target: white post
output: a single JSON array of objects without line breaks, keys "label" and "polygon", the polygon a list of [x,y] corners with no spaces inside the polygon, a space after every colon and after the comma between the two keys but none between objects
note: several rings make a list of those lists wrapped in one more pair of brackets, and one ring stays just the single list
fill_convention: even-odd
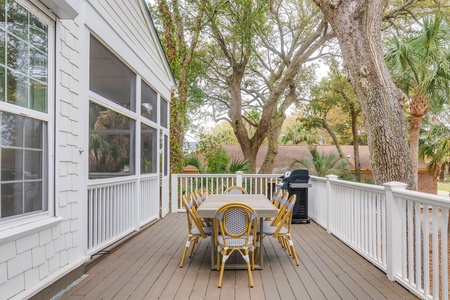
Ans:
[{"label": "white post", "polygon": [[173,213],[177,213],[178,209],[178,174],[172,174],[171,179],[171,212]]},{"label": "white post", "polygon": [[243,183],[242,178],[243,172],[241,171],[237,171],[236,174],[236,185],[242,187],[242,181]]},{"label": "white post", "polygon": [[326,176],[327,180],[327,187],[326,206],[326,228],[328,233],[331,233],[331,223],[332,207],[331,208],[332,199],[331,201],[332,193],[331,180],[337,180],[338,178],[338,176],[334,175],[328,175]]},{"label": "white post", "polygon": [[405,190],[407,185],[407,184],[399,182],[389,182],[382,185],[385,187],[386,196],[387,218],[386,217],[387,227],[387,251],[386,256],[387,271],[388,280],[395,281],[395,275],[401,275],[402,271],[402,214],[406,212],[402,210],[401,200],[394,198],[392,190]]}]

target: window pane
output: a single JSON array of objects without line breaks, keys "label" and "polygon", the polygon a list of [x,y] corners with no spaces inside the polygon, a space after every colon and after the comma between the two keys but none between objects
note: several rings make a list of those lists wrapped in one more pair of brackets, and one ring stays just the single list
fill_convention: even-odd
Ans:
[{"label": "window pane", "polygon": [[90,90],[126,108],[135,112],[135,103],[136,75],[105,47],[98,41],[91,36],[90,43]]},{"label": "window pane", "polygon": [[5,102],[6,98],[6,94],[5,96],[6,90],[6,86],[5,82],[6,76],[6,71],[4,67],[0,65],[0,101],[1,101]]},{"label": "window pane", "polygon": [[135,123],[133,120],[106,108],[90,102],[90,113],[89,122],[90,126],[89,145],[89,177],[92,179],[110,177],[131,175],[135,174],[134,166],[135,162],[134,155],[134,133]]},{"label": "window pane", "polygon": [[36,111],[45,112],[47,111],[47,91],[48,89],[46,84],[40,82],[35,80],[31,80],[30,84],[30,103],[29,108],[36,110]]},{"label": "window pane", "polygon": [[168,119],[167,115],[168,111],[168,105],[167,101],[162,98],[161,99],[160,103],[161,105],[161,110],[160,125],[166,128],[168,128]]},{"label": "window pane", "polygon": [[0,21],[0,64],[6,65],[5,64],[5,57],[6,51],[5,53],[6,45],[6,37],[5,30],[4,32],[1,25],[2,21]]},{"label": "window pane", "polygon": [[15,181],[23,179],[23,150],[17,149],[2,149],[1,154],[1,161],[2,167],[1,180],[2,182],[9,181]]},{"label": "window pane", "polygon": [[47,70],[48,72],[47,59],[47,54],[39,51],[35,48],[30,48],[30,67],[29,73],[30,71],[30,76],[45,83],[47,82],[47,76],[48,78]]},{"label": "window pane", "polygon": [[19,39],[10,34],[7,35],[8,45],[8,52],[7,63],[8,67],[23,74],[28,74],[28,65],[29,57],[28,48],[28,44],[22,40]]},{"label": "window pane", "polygon": [[1,121],[1,128],[0,126],[1,134],[1,146],[19,147],[23,146],[24,124],[24,117],[7,113],[0,113]]},{"label": "window pane", "polygon": [[48,26],[42,22],[15,1],[10,0],[7,5],[5,1],[0,1],[0,5],[4,11],[6,7],[6,24],[0,32],[0,73],[0,100],[23,107],[47,113],[48,106]]},{"label": "window pane", "polygon": [[158,138],[157,129],[152,128],[143,124],[141,126],[141,174],[150,173],[157,173],[157,160],[158,142]]},{"label": "window pane", "polygon": [[42,179],[42,163],[41,165],[42,159],[42,152],[40,151],[34,151],[28,150],[30,151],[25,151],[24,166],[24,178],[25,180],[38,179]]},{"label": "window pane", "polygon": [[5,30],[6,22],[5,24],[6,20],[5,0],[0,0],[0,30]]},{"label": "window pane", "polygon": [[23,213],[23,183],[9,183],[7,184],[1,184],[1,218],[3,218],[18,215]]},{"label": "window pane", "polygon": [[42,147],[42,123],[41,121],[27,118],[25,121],[25,147],[28,148],[41,149]]},{"label": "window pane", "polygon": [[30,16],[30,39],[31,45],[39,49],[42,53],[47,53],[47,45],[48,43],[47,38],[47,34],[48,28],[47,30],[47,25],[43,23],[35,17],[31,15]]},{"label": "window pane", "polygon": [[44,146],[46,145],[44,133],[47,129],[46,123],[42,121],[36,120],[26,117],[4,112],[0,112],[1,124],[0,128],[1,132],[1,144],[0,148],[1,166],[1,178],[0,176],[2,202],[0,218],[18,215],[34,211],[46,209],[47,193],[44,174],[44,166],[46,165],[48,154]]},{"label": "window pane", "polygon": [[27,40],[28,30],[28,14],[27,10],[20,5],[14,1],[7,1],[10,3],[7,7],[7,30],[17,36],[23,39],[23,40]]},{"label": "window pane", "polygon": [[157,122],[157,93],[150,87],[144,82],[142,80],[141,89],[141,115],[154,122]]},{"label": "window pane", "polygon": [[29,86],[27,77],[14,72],[8,70],[7,75],[7,102],[23,107],[28,107],[28,94]]},{"label": "window pane", "polygon": [[43,203],[41,199],[42,197],[42,183],[40,182],[27,182],[29,183],[25,183],[25,185],[24,192],[25,190],[24,199],[24,213],[26,213],[36,211],[43,210]]}]

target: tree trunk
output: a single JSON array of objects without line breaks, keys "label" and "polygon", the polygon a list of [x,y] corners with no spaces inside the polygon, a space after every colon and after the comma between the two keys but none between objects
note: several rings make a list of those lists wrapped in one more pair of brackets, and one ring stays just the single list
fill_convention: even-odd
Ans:
[{"label": "tree trunk", "polygon": [[352,121],[352,129],[353,143],[354,155],[355,173],[355,177],[357,181],[357,182],[361,182],[361,168],[360,164],[359,147],[359,136],[357,128],[357,117],[359,113],[355,110],[353,106],[350,106],[351,117]]},{"label": "tree trunk", "polygon": [[417,188],[418,178],[418,150],[419,146],[420,130],[422,117],[420,117],[412,115],[411,121],[410,132],[410,151],[411,165],[413,172],[413,179]]},{"label": "tree trunk", "polygon": [[273,171],[278,154],[278,145],[279,147],[278,138],[279,140],[282,125],[286,118],[284,112],[283,112],[281,116],[278,112],[275,112],[270,125],[267,136],[268,145],[268,149],[263,163],[259,171],[260,174],[269,174],[273,172]]},{"label": "tree trunk", "polygon": [[348,69],[352,85],[359,101],[364,119],[368,140],[375,183],[380,184],[391,181],[406,182],[411,190],[417,188],[413,181],[410,154],[406,137],[406,121],[401,103],[404,95],[395,85],[389,73],[383,56],[380,32],[383,14],[387,4],[388,0],[313,0],[323,12],[326,18],[330,23],[338,39],[344,60],[344,65]]},{"label": "tree trunk", "polygon": [[344,159],[345,157],[345,156],[342,150],[336,135],[330,127],[327,122],[326,117],[322,120],[322,124],[325,130],[328,132],[332,139],[338,152],[340,159]]}]

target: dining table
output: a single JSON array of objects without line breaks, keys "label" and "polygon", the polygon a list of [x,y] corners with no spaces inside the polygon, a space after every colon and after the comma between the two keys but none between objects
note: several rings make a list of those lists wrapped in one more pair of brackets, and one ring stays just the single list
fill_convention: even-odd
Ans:
[{"label": "dining table", "polygon": [[[274,218],[278,215],[278,210],[266,196],[262,194],[210,194],[197,209],[197,216],[201,218],[213,218],[216,211],[223,205],[232,202],[237,202],[244,203],[250,206],[256,213],[260,223],[260,228],[263,228],[263,222],[265,218]],[[258,258],[256,258],[255,269],[263,269],[263,257],[264,253],[263,242],[263,233],[260,229],[259,236],[259,245]],[[227,264],[225,269],[245,269],[248,267],[244,264]],[[216,250],[214,244],[212,244],[211,249],[211,268],[215,269],[215,260]],[[214,235],[210,240],[214,243]]]}]

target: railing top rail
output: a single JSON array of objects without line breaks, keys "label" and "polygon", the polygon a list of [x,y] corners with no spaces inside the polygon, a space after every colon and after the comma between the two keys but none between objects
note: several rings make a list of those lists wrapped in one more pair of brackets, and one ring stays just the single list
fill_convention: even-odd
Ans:
[{"label": "railing top rail", "polygon": [[341,186],[345,186],[360,190],[363,190],[377,193],[384,194],[385,190],[386,189],[382,186],[378,185],[361,183],[348,181],[338,179],[334,179],[330,178],[330,182],[333,184]]},{"label": "railing top rail", "polygon": [[109,186],[118,184],[122,184],[136,182],[138,177],[134,176],[130,177],[131,176],[127,176],[125,177],[108,178],[102,179],[98,179],[88,180],[87,184],[88,188],[92,188],[105,186]]},{"label": "railing top rail", "polygon": [[437,206],[444,208],[450,209],[450,198],[449,198],[445,196],[435,195],[416,191],[406,190],[399,190],[393,189],[392,192],[395,198],[396,197],[403,198],[417,202],[421,202],[427,204]]},{"label": "railing top rail", "polygon": [[245,178],[271,178],[275,177],[278,178],[282,176],[284,174],[242,174],[242,177]]},{"label": "railing top rail", "polygon": [[323,177],[319,177],[314,175],[310,175],[310,179],[314,180],[314,181],[326,183],[327,182],[327,178]]}]

